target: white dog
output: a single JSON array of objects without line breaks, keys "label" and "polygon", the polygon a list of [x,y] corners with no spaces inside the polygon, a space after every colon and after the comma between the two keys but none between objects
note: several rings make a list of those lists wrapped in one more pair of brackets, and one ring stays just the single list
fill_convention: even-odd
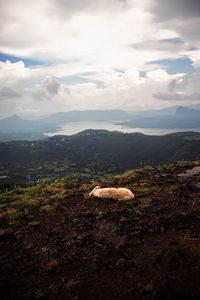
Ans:
[{"label": "white dog", "polygon": [[100,188],[100,186],[96,186],[89,194],[89,196],[95,196],[101,198],[110,198],[116,200],[130,200],[136,197],[134,195],[129,189],[125,188]]}]

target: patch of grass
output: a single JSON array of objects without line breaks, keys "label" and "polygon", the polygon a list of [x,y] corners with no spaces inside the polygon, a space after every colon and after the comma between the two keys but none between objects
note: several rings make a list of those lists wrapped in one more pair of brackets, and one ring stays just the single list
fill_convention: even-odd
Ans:
[{"label": "patch of grass", "polygon": [[44,297],[44,295],[42,289],[39,289],[35,291],[35,297],[36,299],[40,299]]},{"label": "patch of grass", "polygon": [[5,216],[5,214],[3,210],[0,210],[0,220],[4,218]]},{"label": "patch of grass", "polygon": [[144,287],[145,291],[150,293],[151,292],[154,290],[154,287],[151,281],[149,284],[148,284]]},{"label": "patch of grass", "polygon": [[90,184],[82,184],[80,187],[80,191],[85,192],[83,191],[88,191],[88,193],[91,189],[92,191],[92,185]]},{"label": "patch of grass", "polygon": [[180,161],[175,164],[175,168],[176,166],[179,167],[183,167],[188,165],[188,162],[187,162],[183,160]]},{"label": "patch of grass", "polygon": [[84,195],[84,199],[87,200],[90,198],[89,193],[85,194]]},{"label": "patch of grass", "polygon": [[78,284],[78,282],[73,279],[70,279],[65,285],[66,288],[69,289],[70,289]]},{"label": "patch of grass", "polygon": [[65,242],[66,247],[71,247],[74,243],[74,241],[67,236],[60,241]]},{"label": "patch of grass", "polygon": [[42,247],[41,250],[42,253],[46,253],[50,250],[46,247]]},{"label": "patch of grass", "polygon": [[188,214],[185,212],[180,212],[181,217],[182,216],[186,216]]},{"label": "patch of grass", "polygon": [[30,244],[28,244],[24,247],[28,250],[32,248],[32,245]]},{"label": "patch of grass", "polygon": [[40,224],[40,221],[34,221],[27,223],[32,226],[36,226]]},{"label": "patch of grass", "polygon": [[20,199],[20,194],[14,192],[16,191],[13,190],[11,191],[5,191],[5,192],[0,194],[0,201],[2,202],[6,202],[8,203],[12,201]]},{"label": "patch of grass", "polygon": [[12,220],[7,223],[11,226],[15,226],[19,224],[19,221],[15,220]]},{"label": "patch of grass", "polygon": [[176,185],[172,185],[168,188],[167,193],[169,194],[173,194],[177,192],[178,188]]},{"label": "patch of grass", "polygon": [[[6,191],[0,194],[0,201],[3,202],[14,202],[16,203],[12,205],[19,205],[20,203],[20,202],[30,200],[33,196],[38,194],[38,189],[36,185],[35,187],[23,188],[19,187],[15,187],[11,190],[10,191]],[[19,202],[16,202],[18,201],[19,199]]]},{"label": "patch of grass", "polygon": [[1,208],[0,213],[0,219],[4,219],[3,218],[7,220],[9,225],[16,225],[18,223],[18,219],[23,216],[27,215],[27,211],[21,212],[17,211],[17,209],[13,208],[8,208],[8,209],[4,211]]},{"label": "patch of grass", "polygon": [[126,177],[131,177],[129,176],[134,177],[135,177],[136,173],[136,170],[127,170],[124,174],[115,176],[115,178]]},{"label": "patch of grass", "polygon": [[135,188],[135,190],[133,191],[145,194],[147,194],[151,192],[151,189],[146,187],[138,187],[140,188]]},{"label": "patch of grass", "polygon": [[64,191],[64,194],[62,190],[61,192],[59,192],[50,196],[49,198],[52,200],[56,200],[54,199],[59,200],[64,200],[66,198],[66,194]]},{"label": "patch of grass", "polygon": [[22,199],[24,198],[15,201],[11,203],[13,204],[10,205],[15,206],[25,207],[34,206],[38,205],[39,201],[37,200],[32,199],[24,197],[26,198]]},{"label": "patch of grass", "polygon": [[[9,203],[11,202],[15,203],[12,205],[17,205],[26,206],[35,205],[38,203],[34,202],[37,200],[33,200],[33,196],[38,196],[40,195],[47,184],[46,184],[45,180],[40,180],[42,181],[38,181],[38,182],[35,186],[24,188],[16,186],[11,190],[7,190],[4,192],[0,193],[0,202],[5,202]],[[28,200],[31,200],[32,198],[32,201],[29,202]],[[19,203],[18,201],[19,199]]]},{"label": "patch of grass", "polygon": [[143,182],[139,184],[141,185],[139,186],[146,187],[150,186],[150,184],[146,182]]},{"label": "patch of grass", "polygon": [[185,136],[182,138],[185,140],[187,140],[200,141],[200,134],[195,135]]},{"label": "patch of grass", "polygon": [[5,215],[7,219],[11,221],[11,220],[16,219],[23,215],[23,214],[22,212],[18,212],[17,210],[13,208],[10,208],[6,210]]},{"label": "patch of grass", "polygon": [[193,164],[192,162],[184,161],[185,160],[181,160],[175,163],[172,163],[164,166],[165,169],[170,170],[174,170],[178,167],[192,166]]},{"label": "patch of grass", "polygon": [[56,180],[56,181],[51,183],[51,184],[46,185],[43,189],[43,193],[58,193],[62,191],[65,192],[65,184],[61,181]]},{"label": "patch of grass", "polygon": [[56,268],[54,267],[58,266],[58,262],[55,258],[55,260],[51,260],[48,264],[48,267],[52,268]]},{"label": "patch of grass", "polygon": [[139,168],[135,169],[136,174],[137,173],[141,173],[144,172],[144,168]]},{"label": "patch of grass", "polygon": [[70,240],[65,243],[66,247],[71,247],[73,245],[73,241],[71,240]]},{"label": "patch of grass", "polygon": [[58,288],[53,284],[52,283],[49,287],[49,291],[52,292],[53,292]]},{"label": "patch of grass", "polygon": [[44,205],[43,207],[42,205],[40,209],[43,211],[49,211],[53,209],[54,209],[54,207],[50,205]]}]

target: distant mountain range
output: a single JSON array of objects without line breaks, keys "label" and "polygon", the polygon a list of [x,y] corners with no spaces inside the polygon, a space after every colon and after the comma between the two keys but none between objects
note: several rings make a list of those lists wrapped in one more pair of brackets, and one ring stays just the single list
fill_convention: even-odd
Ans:
[{"label": "distant mountain range", "polygon": [[60,125],[64,124],[68,122],[73,122],[94,121],[108,121],[125,120],[129,120],[132,116],[132,114],[121,110],[92,110],[80,111],[76,111],[62,112],[53,114],[48,117],[44,119],[41,120],[50,124],[59,125]]},{"label": "distant mountain range", "polygon": [[120,121],[120,125],[122,125],[134,128],[142,128],[179,129],[183,128],[187,130],[188,129],[200,127],[200,110],[186,107],[178,107],[174,106],[165,109],[139,112],[127,112],[120,110],[96,110],[78,111],[62,112],[53,114],[43,119],[37,121],[25,120],[16,115],[0,120],[0,142],[12,140],[28,140],[45,139],[44,132],[50,132],[58,130],[60,126],[70,122],[111,121]]},{"label": "distant mountain range", "polygon": [[25,120],[16,115],[13,115],[13,116],[0,120],[0,142],[4,141],[13,140],[33,140],[41,138],[44,138],[43,134],[46,130],[47,131],[55,130],[55,126],[52,125],[48,123],[41,121],[37,121]]},{"label": "distant mountain range", "polygon": [[102,176],[118,174],[127,170],[150,165],[162,165],[178,161],[182,159],[189,161],[194,160],[200,160],[200,133],[188,132],[171,134],[163,136],[149,136],[138,133],[134,133],[126,134],[118,132],[110,132],[103,130],[88,130],[72,136],[56,136],[43,140],[39,140],[34,142],[28,141],[16,141],[0,143],[0,182],[7,182],[29,184],[33,183],[38,179],[54,180],[58,178],[69,176],[71,178],[76,178],[82,182],[101,178]]},{"label": "distant mountain range", "polygon": [[139,127],[140,128],[149,128],[170,129],[183,129],[200,128],[200,111],[191,108],[181,107],[181,106],[177,108],[173,114],[165,115],[166,114],[160,115],[156,115],[152,117],[148,117],[134,116],[131,120],[121,123],[122,124],[129,127],[135,128]]},{"label": "distant mountain range", "polygon": [[24,132],[28,132],[32,131],[32,132],[36,131],[40,131],[42,126],[42,130],[48,130],[50,126],[51,125],[42,121],[39,121],[25,120],[16,115],[13,115],[13,116],[0,120],[0,131],[7,132],[13,131]]},{"label": "distant mountain range", "polygon": [[90,110],[86,111],[78,111],[62,112],[53,114],[43,119],[36,121],[29,120],[25,120],[16,115],[0,120],[0,142],[12,140],[34,140],[43,138],[47,137],[42,134],[46,132],[56,131],[60,126],[70,122],[97,121],[110,121],[129,120],[132,116],[131,114],[121,110]]}]

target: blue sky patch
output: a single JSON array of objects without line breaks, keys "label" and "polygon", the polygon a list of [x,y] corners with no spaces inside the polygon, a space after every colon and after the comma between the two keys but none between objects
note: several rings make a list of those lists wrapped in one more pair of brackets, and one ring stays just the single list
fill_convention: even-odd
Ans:
[{"label": "blue sky patch", "polygon": [[149,64],[155,64],[160,65],[166,68],[166,69],[168,73],[169,74],[186,73],[190,73],[194,72],[194,69],[192,65],[192,60],[191,60],[188,58],[181,58],[173,60],[168,59],[153,61],[149,62]]},{"label": "blue sky patch", "polygon": [[178,45],[176,44],[184,44],[184,42],[179,38],[172,38],[168,39],[165,39],[161,40],[161,42],[174,44]]},{"label": "blue sky patch", "polygon": [[144,71],[140,71],[139,74],[140,77],[146,78],[146,72]]},{"label": "blue sky patch", "polygon": [[191,51],[195,51],[199,49],[196,47],[189,47],[187,50]]},{"label": "blue sky patch", "polygon": [[35,66],[45,64],[44,62],[39,61],[26,58],[19,57],[5,54],[1,53],[0,54],[0,61],[4,62],[8,60],[9,61],[12,63],[15,63],[19,61],[23,61],[24,65],[27,67]]},{"label": "blue sky patch", "polygon": [[96,84],[98,88],[104,88],[104,86],[103,82],[97,80],[93,80],[86,78],[75,75],[71,75],[73,76],[67,76],[60,78],[58,78],[60,82],[70,85],[73,85],[87,83],[91,83],[91,82]]},{"label": "blue sky patch", "polygon": [[124,70],[120,69],[115,69],[116,72],[124,74],[126,72]]}]

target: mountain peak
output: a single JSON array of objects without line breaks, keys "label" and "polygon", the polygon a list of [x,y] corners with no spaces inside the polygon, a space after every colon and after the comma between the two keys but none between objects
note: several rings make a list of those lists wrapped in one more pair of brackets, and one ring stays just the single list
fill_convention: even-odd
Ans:
[{"label": "mountain peak", "polygon": [[22,120],[22,118],[15,114],[11,116],[7,119],[18,120]]},{"label": "mountain peak", "polygon": [[175,115],[184,116],[190,117],[192,116],[196,117],[194,116],[199,116],[200,118],[200,111],[190,108],[181,106],[179,106],[176,111],[175,114]]}]

